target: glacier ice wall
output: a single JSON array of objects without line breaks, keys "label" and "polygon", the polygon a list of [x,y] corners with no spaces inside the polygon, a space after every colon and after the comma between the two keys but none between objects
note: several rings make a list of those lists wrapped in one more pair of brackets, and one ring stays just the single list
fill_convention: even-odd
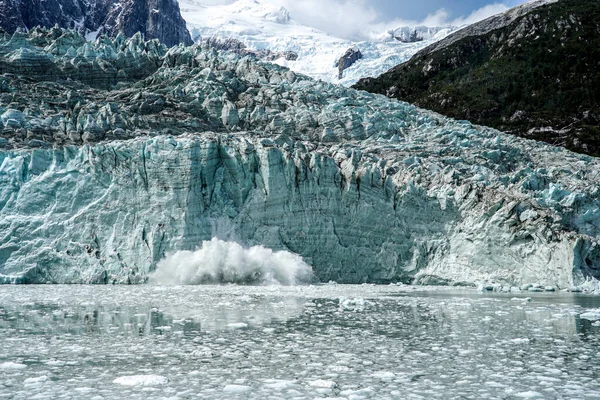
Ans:
[{"label": "glacier ice wall", "polygon": [[309,79],[281,67],[196,46],[167,49],[155,41],[144,42],[139,35],[129,40],[100,38],[93,46],[65,30],[39,30],[0,37],[0,282],[142,283],[168,253],[182,250],[193,251],[212,238],[296,253],[313,267],[317,279],[351,283],[397,281],[436,284],[469,283],[491,279],[512,284],[535,282],[562,288],[581,285],[587,279],[600,278],[600,160],[510,136],[497,131],[454,120],[379,96]]},{"label": "glacier ice wall", "polygon": [[[521,189],[525,186],[544,185],[543,171],[529,172],[525,166],[513,175],[525,177],[507,188],[500,183],[485,182],[488,161],[477,155],[479,175],[461,176],[462,159],[421,152],[402,154],[402,147],[386,144],[364,148],[354,145],[310,149],[308,143],[290,142],[281,145],[243,133],[228,136],[208,133],[193,136],[144,138],[79,147],[0,152],[0,270],[5,281],[32,282],[140,282],[169,251],[196,249],[202,241],[217,237],[250,245],[260,244],[275,250],[285,249],[303,256],[321,280],[358,283],[398,281],[429,283],[469,282],[491,279],[516,283],[537,281],[567,288],[590,276],[597,276],[599,257],[596,241],[588,235],[565,231],[564,221],[597,230],[597,209],[586,209],[586,194],[569,192],[553,184],[529,197]],[[557,214],[555,210],[568,205],[586,212]],[[493,145],[497,139],[488,139],[483,145]]]}]

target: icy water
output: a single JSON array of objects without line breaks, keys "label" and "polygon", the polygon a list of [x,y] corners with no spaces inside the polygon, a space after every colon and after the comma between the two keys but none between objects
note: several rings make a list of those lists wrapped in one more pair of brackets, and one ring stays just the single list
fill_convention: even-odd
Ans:
[{"label": "icy water", "polygon": [[352,286],[330,285],[295,287],[190,286],[184,287],[120,286],[0,286],[0,399],[312,399],[318,398],[371,399],[508,399],[531,398],[566,399],[600,398],[600,324],[595,319],[594,309],[600,307],[600,297],[562,293],[482,294],[474,291],[425,289],[402,286]]}]

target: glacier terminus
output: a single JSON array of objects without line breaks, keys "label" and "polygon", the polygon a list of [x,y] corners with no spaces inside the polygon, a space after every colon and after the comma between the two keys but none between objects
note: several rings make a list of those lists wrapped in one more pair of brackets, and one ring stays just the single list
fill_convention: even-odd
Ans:
[{"label": "glacier terminus", "polygon": [[144,283],[160,261],[177,251],[194,251],[212,239],[294,253],[312,268],[316,281],[473,285],[478,282],[495,282],[509,287],[532,283],[563,289],[593,287],[600,276],[599,228],[600,163],[597,159],[441,116],[408,104],[313,79],[252,57],[218,52],[201,44],[168,48],[154,40],[101,37],[92,45],[67,29],[53,28],[18,32],[0,38],[0,114],[3,137],[0,142],[0,280],[5,283]]}]

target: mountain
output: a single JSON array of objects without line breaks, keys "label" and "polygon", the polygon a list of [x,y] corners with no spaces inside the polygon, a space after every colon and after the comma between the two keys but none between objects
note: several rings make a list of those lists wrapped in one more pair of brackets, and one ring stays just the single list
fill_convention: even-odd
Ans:
[{"label": "mountain", "polygon": [[[357,82],[360,78],[379,75],[395,65],[407,60],[420,49],[443,37],[456,28],[450,27],[408,27],[381,33],[371,40],[354,41],[333,36],[312,27],[301,24],[285,9],[268,0],[238,0],[231,4],[223,5],[207,5],[198,0],[179,0],[182,14],[195,41],[216,38],[220,40],[234,39],[244,44],[247,50],[277,53],[292,52],[299,56],[294,60],[279,58],[271,61],[316,79],[343,84],[348,86]],[[339,73],[338,62],[348,50],[353,48],[358,48],[363,56],[361,60],[343,71],[342,79],[338,79]],[[394,32],[400,37],[403,30],[410,32],[418,32],[417,36],[424,40],[406,43],[394,38]]]},{"label": "mountain", "polygon": [[56,25],[65,28],[72,28],[84,35],[90,40],[94,40],[98,35],[103,33],[115,36],[120,32],[130,37],[139,32],[147,39],[158,39],[169,47],[180,43],[191,44],[191,37],[180,14],[179,6],[176,0],[47,0],[43,1],[33,0],[5,0],[0,3],[0,28],[11,34],[18,29],[28,30],[37,26],[50,28]]},{"label": "mountain", "polygon": [[584,153],[600,156],[600,2],[593,0],[560,0],[531,2],[461,30],[422,50],[407,62],[399,65],[377,78],[367,78],[357,83],[355,88],[383,94],[410,102],[455,118],[465,119],[524,137],[544,141]]},{"label": "mountain", "polygon": [[142,283],[165,255],[196,248],[212,238],[294,252],[311,265],[320,281],[470,285],[476,282],[500,282],[508,286],[531,282],[564,289],[596,284],[600,274],[600,160],[436,114],[400,101],[308,78],[280,66],[199,45],[168,48],[157,41],[143,41],[139,33],[130,39],[102,37],[92,45],[71,31],[52,28],[0,37],[0,281],[8,283]]}]

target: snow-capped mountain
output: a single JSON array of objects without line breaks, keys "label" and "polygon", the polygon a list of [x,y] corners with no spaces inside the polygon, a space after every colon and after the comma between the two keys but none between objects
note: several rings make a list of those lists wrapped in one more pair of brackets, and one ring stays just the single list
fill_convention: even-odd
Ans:
[{"label": "snow-capped mountain", "polygon": [[[377,40],[356,42],[334,36],[296,21],[285,8],[274,5],[267,0],[239,0],[229,5],[208,6],[200,0],[179,0],[181,11],[194,40],[213,37],[237,39],[251,50],[269,50],[273,52],[295,52],[299,57],[295,60],[288,60],[282,57],[273,62],[311,77],[325,81],[350,85],[367,76],[378,76],[394,66],[407,60],[414,54],[426,46],[444,37],[455,29],[450,27],[403,27],[382,33]],[[358,47],[363,57],[353,65],[344,71],[342,79],[338,79],[338,61],[348,49]]]}]

